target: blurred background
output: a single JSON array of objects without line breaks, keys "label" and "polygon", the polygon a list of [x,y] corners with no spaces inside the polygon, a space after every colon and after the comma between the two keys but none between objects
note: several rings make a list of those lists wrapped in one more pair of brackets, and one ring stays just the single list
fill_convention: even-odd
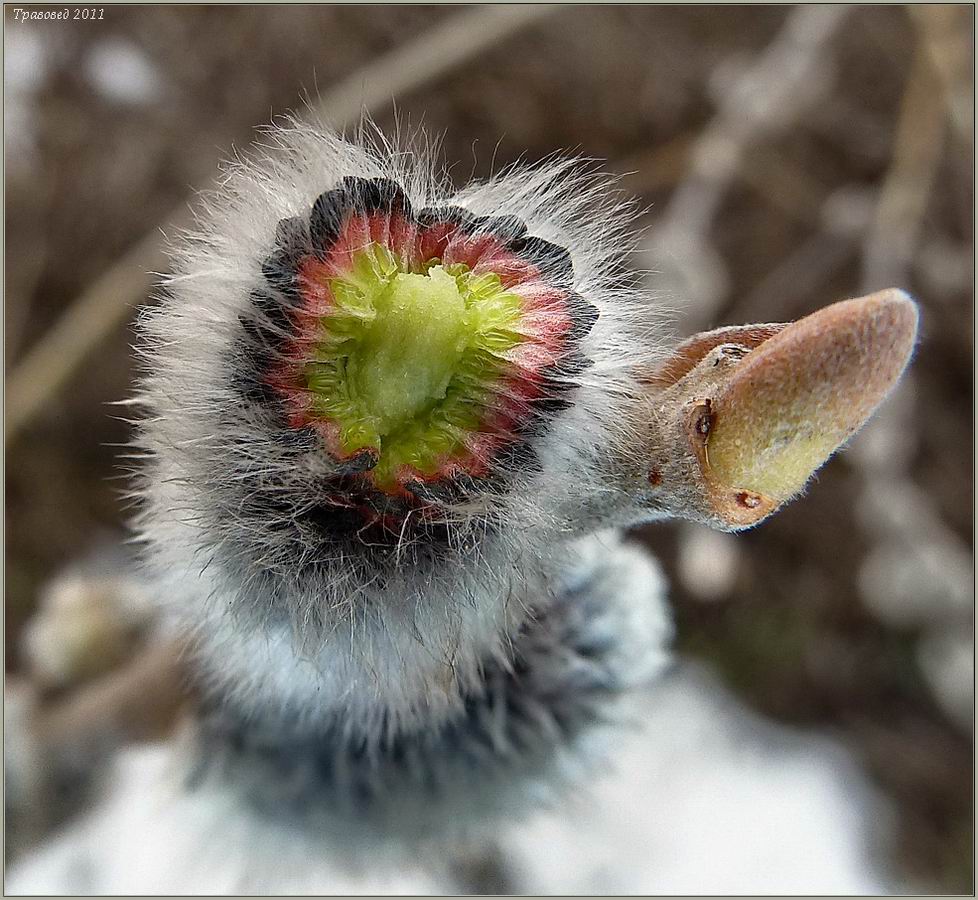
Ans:
[{"label": "blurred background", "polygon": [[[752,533],[730,537],[686,525],[654,526],[634,535],[660,556],[671,583],[680,655],[706,664],[746,704],[768,718],[838,738],[897,812],[887,865],[919,890],[973,891],[972,737],[974,721],[973,456],[974,8],[923,4],[915,7],[448,7],[444,6],[106,7],[100,20],[20,22],[4,7],[6,494],[6,649],[8,734],[26,716],[40,716],[49,739],[92,723],[113,702],[112,724],[88,760],[72,759],[69,769],[88,771],[117,743],[166,733],[180,700],[142,643],[153,619],[145,588],[130,572],[125,537],[124,410],[107,405],[131,393],[133,314],[152,289],[147,272],[165,270],[160,236],[182,222],[188,199],[218,176],[218,164],[276,115],[311,107],[348,126],[366,109],[387,129],[395,118],[444,136],[443,155],[456,182],[563,149],[600,159],[644,205],[642,249],[634,261],[657,300],[675,309],[677,335],[730,323],[792,320],[832,301],[890,286],[908,288],[922,304],[922,340],[909,377],[848,451],[827,464],[807,496]],[[13,836],[24,847],[86,800],[67,775]],[[8,809],[27,788],[8,774]],[[31,773],[8,749],[8,770]],[[133,684],[153,689],[133,705]]]}]

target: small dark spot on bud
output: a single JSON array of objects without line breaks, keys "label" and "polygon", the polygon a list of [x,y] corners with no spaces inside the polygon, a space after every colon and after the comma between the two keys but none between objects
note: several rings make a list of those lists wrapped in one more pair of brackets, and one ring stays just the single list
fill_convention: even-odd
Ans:
[{"label": "small dark spot on bud", "polygon": [[720,352],[713,364],[716,367],[726,360],[732,359],[737,360],[743,358],[751,349],[740,345],[731,344],[729,345],[722,345],[718,348]]},{"label": "small dark spot on bud", "polygon": [[754,493],[746,491],[741,491],[736,496],[736,500],[739,505],[749,509],[757,509],[762,503],[761,497]]}]

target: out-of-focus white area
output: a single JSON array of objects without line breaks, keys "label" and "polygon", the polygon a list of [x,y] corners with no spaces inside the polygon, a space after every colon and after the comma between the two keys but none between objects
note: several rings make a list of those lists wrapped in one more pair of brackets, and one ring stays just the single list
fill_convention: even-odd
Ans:
[{"label": "out-of-focus white area", "polygon": [[702,526],[684,523],[680,529],[680,539],[677,563],[678,573],[684,587],[697,599],[709,602],[721,601],[730,595],[734,587],[738,573],[741,555],[734,535],[714,531]]},{"label": "out-of-focus white area", "polygon": [[36,140],[36,123],[31,100],[33,94],[41,88],[48,73],[51,44],[37,31],[25,29],[7,28],[4,35],[4,145],[8,163],[27,168]]},{"label": "out-of-focus white area", "polygon": [[[500,858],[515,892],[529,894],[710,893],[880,893],[891,887],[877,865],[877,850],[889,835],[890,810],[871,790],[846,753],[828,739],[776,727],[748,711],[703,670],[682,666],[636,700],[634,727],[613,739],[609,765],[568,808],[538,813],[525,823],[499,829]],[[185,793],[178,745],[125,751],[117,763],[112,790],[100,808],[12,870],[7,892],[56,893],[454,893],[462,888],[448,876],[444,851],[422,864],[372,853],[362,854],[359,870],[343,866],[316,837],[264,820],[212,788]]]},{"label": "out-of-focus white area", "polygon": [[877,865],[877,849],[889,834],[890,813],[842,748],[819,736],[788,731],[753,715],[704,671],[685,666],[657,684],[641,702],[641,725],[616,746],[611,774],[593,784],[590,796],[581,797],[575,809],[558,815],[542,814],[504,837],[505,856],[515,868],[521,891],[532,894],[647,894],[882,893],[889,885]]},{"label": "out-of-focus white area", "polygon": [[132,42],[120,39],[108,39],[95,45],[86,59],[86,74],[96,89],[109,99],[122,103],[138,105],[154,101],[161,95],[163,88],[161,73],[141,48]]},{"label": "out-of-focus white area", "polygon": [[150,595],[144,584],[132,576],[118,554],[103,546],[81,563],[57,574],[42,590],[37,611],[25,628],[22,641],[23,659],[33,683],[44,688],[65,688],[113,668],[129,656],[135,650],[137,632],[151,623],[155,616]]},{"label": "out-of-focus white area", "polygon": [[263,820],[227,794],[207,788],[188,793],[184,788],[187,773],[176,743],[128,750],[117,761],[107,797],[97,809],[11,869],[5,884],[7,894],[168,894],[172,895],[303,894],[435,894],[451,892],[449,882],[403,857],[363,859],[360,868],[346,868],[330,855],[319,836]]}]

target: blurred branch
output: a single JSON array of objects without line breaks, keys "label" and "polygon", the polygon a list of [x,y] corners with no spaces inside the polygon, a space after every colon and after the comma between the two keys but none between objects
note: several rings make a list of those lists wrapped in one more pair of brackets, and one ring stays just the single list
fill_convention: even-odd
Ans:
[{"label": "blurred branch", "polygon": [[28,284],[26,289],[15,293],[8,287],[4,299],[4,358],[8,359],[15,356],[23,342],[27,324],[30,317],[30,304],[24,298],[30,295],[34,286],[39,279],[35,277],[33,272],[28,272],[24,279]]},{"label": "blurred branch", "polygon": [[972,150],[974,145],[974,97],[973,76],[974,70],[973,43],[968,37],[973,34],[973,21],[969,21],[969,6],[924,4],[908,6],[908,10],[918,26],[924,42],[924,49],[939,80],[950,124],[957,137]]},{"label": "blurred branch", "polygon": [[364,111],[371,112],[391,103],[396,97],[415,91],[521,30],[560,10],[558,5],[501,5],[478,7],[454,16],[436,28],[430,29],[416,39],[370,63],[328,92],[318,104],[318,112],[339,127],[357,122]]},{"label": "blurred branch", "polygon": [[6,394],[5,441],[9,444],[21,430],[57,393],[103,340],[131,314],[133,304],[152,286],[152,272],[161,270],[165,264],[161,234],[154,230],[129,250],[73,302],[61,317],[27,353],[23,360],[8,378]]},{"label": "blurred branch", "polygon": [[695,312],[687,324],[695,328],[711,318],[725,290],[726,269],[709,242],[708,234],[724,196],[742,168],[745,151],[761,139],[785,129],[806,111],[813,96],[812,88],[825,80],[818,78],[828,43],[852,10],[846,6],[817,6],[792,7],[779,33],[755,61],[737,75],[723,91],[717,111],[690,150],[690,172],[675,191],[649,243],[664,263],[676,265],[682,278],[701,289],[686,292]]},{"label": "blurred branch", "polygon": [[40,714],[35,727],[43,746],[53,753],[64,756],[77,755],[82,747],[102,754],[106,749],[136,740],[147,740],[168,733],[187,697],[183,664],[184,647],[181,643],[159,640],[137,648],[132,660],[126,665],[73,692],[65,699]]},{"label": "blurred branch", "polygon": [[[5,443],[10,444],[39,411],[52,400],[108,334],[123,323],[153,285],[153,274],[167,265],[160,233],[155,229],[141,239],[70,305],[56,324],[32,347],[8,379],[6,392]],[[326,94],[317,106],[317,112],[340,128],[356,123],[363,113],[375,112],[396,97],[415,91],[497,43],[559,10],[559,6],[504,5],[479,7],[459,13],[414,40],[367,64]],[[186,206],[182,203],[165,221],[178,224],[186,219]]]},{"label": "blurred branch", "polygon": [[[757,146],[742,160],[742,164],[736,175],[771,204],[789,217],[805,225],[818,221],[820,207],[825,194],[823,186],[780,153],[768,147]],[[687,169],[696,140],[696,133],[688,131],[679,134],[664,143],[637,152],[616,162],[611,168],[624,174],[629,189],[643,195],[673,187],[680,182]]]},{"label": "blurred branch", "polygon": [[770,147],[757,145],[744,159],[739,174],[741,180],[788,217],[800,223],[808,225],[818,221],[820,209],[825,197],[825,188],[782,153]]},{"label": "blurred branch", "polygon": [[761,318],[772,308],[780,309],[785,319],[801,316],[809,308],[810,298],[820,285],[828,281],[858,253],[859,241],[865,233],[873,213],[872,200],[857,185],[837,189],[811,210],[819,227],[777,263],[738,304],[740,314],[749,320]]},{"label": "blurred branch", "polygon": [[727,189],[737,174],[743,154],[752,143],[791,124],[805,109],[803,90],[822,60],[824,47],[851,10],[844,7],[805,6],[792,9],[781,30],[757,60],[726,89],[715,117],[704,130],[693,151],[691,172],[669,203],[666,219],[683,221],[685,227],[702,234],[707,232]]},{"label": "blurred branch", "polygon": [[695,133],[687,131],[673,137],[667,142],[643,149],[615,162],[611,167],[614,171],[621,172],[626,180],[628,188],[636,194],[648,194],[667,188],[673,188],[681,179],[688,165],[691,150],[695,142]]},{"label": "blurred branch", "polygon": [[915,50],[899,114],[894,140],[892,160],[880,191],[875,220],[867,236],[864,250],[862,288],[868,291],[905,282],[917,242],[921,224],[943,152],[946,120],[944,96],[923,38]]},{"label": "blurred branch", "polygon": [[[8,359],[16,355],[24,341],[30,314],[30,304],[27,299],[32,296],[37,285],[40,281],[48,258],[48,239],[42,228],[34,227],[27,230],[30,235],[30,252],[19,253],[20,272],[16,278],[8,268],[6,275],[4,314],[4,356]],[[12,250],[8,246],[8,254]]]}]

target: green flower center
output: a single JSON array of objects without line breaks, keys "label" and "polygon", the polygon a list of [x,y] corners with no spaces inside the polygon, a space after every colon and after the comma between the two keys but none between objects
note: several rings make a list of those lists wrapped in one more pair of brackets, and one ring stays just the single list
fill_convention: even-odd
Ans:
[{"label": "green flower center", "polygon": [[521,298],[505,289],[496,273],[473,274],[465,264],[443,266],[438,259],[427,261],[420,272],[404,271],[401,261],[382,245],[372,244],[354,254],[351,270],[327,280],[335,305],[319,320],[320,330],[312,356],[304,370],[305,385],[314,396],[313,411],[337,425],[340,454],[346,456],[371,448],[379,458],[371,476],[379,489],[396,489],[399,471],[406,465],[424,476],[436,475],[450,458],[464,452],[466,436],[480,429],[492,408],[498,381],[507,365],[502,355],[522,340],[518,328],[522,312]]}]

